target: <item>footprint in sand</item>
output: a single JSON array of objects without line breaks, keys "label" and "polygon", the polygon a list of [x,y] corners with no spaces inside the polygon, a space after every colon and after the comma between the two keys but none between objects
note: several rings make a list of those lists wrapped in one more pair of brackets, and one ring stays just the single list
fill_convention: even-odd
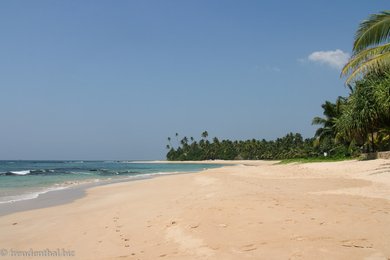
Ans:
[{"label": "footprint in sand", "polygon": [[342,246],[345,247],[363,248],[372,248],[373,246],[372,242],[371,244],[367,239],[357,239],[353,240],[344,240],[340,242],[342,242]]},{"label": "footprint in sand", "polygon": [[252,251],[257,249],[257,247],[253,244],[248,244],[241,247],[242,252],[243,251]]},{"label": "footprint in sand", "polygon": [[129,239],[124,237],[124,236],[121,231],[121,228],[124,226],[119,223],[120,218],[118,216],[114,216],[113,219],[113,221],[115,225],[115,232],[120,234],[119,235],[119,236],[122,241],[125,242],[124,245],[124,247],[130,247],[129,243]]}]

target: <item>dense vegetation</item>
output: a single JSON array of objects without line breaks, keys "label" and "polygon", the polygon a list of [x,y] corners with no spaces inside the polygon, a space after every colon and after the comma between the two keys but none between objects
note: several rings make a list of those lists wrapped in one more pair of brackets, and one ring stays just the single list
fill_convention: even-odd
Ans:
[{"label": "dense vegetation", "polygon": [[334,103],[327,101],[322,105],[325,117],[323,118],[317,117],[313,119],[313,124],[322,126],[316,132],[316,140],[315,145],[319,145],[331,150],[333,146],[342,145],[352,153],[360,151],[365,152],[373,152],[390,150],[390,73],[379,74],[371,74],[358,81],[355,82],[354,86],[350,86],[350,95],[347,97],[339,97]]},{"label": "dense vegetation", "polygon": [[[323,155],[323,151],[324,147],[320,146],[313,146],[315,138],[303,139],[301,134],[297,133],[296,134],[290,133],[283,137],[272,141],[262,140],[255,140],[255,139],[243,141],[220,140],[216,137],[212,138],[212,142],[208,140],[208,133],[206,130],[202,135],[202,140],[196,141],[192,136],[189,140],[186,136],[178,140],[179,135],[176,133],[176,145],[172,145],[172,138],[168,138],[169,143],[166,148],[170,151],[167,154],[167,160],[212,160],[216,159],[231,160],[239,159],[246,160],[253,160],[264,159],[262,160],[279,159],[300,158],[317,157]],[[332,151],[332,155],[345,156],[346,151],[343,146],[339,146],[340,150],[337,149]]]},{"label": "dense vegetation", "polygon": [[176,148],[171,144],[172,139],[168,137],[167,160],[198,160],[221,159],[281,159],[304,158],[317,158],[327,156],[331,158],[343,158],[356,155],[362,152],[373,152],[390,150],[390,12],[386,11],[379,14],[371,15],[369,19],[361,23],[355,37],[352,56],[341,72],[342,76],[347,77],[346,83],[350,90],[349,97],[338,97],[335,102],[326,101],[322,106],[324,117],[315,117],[311,124],[320,125],[313,138],[303,139],[301,135],[291,133],[274,141],[258,140],[235,141],[225,140],[220,141],[216,136],[209,142],[207,130],[202,135],[202,139],[196,142],[194,138],[183,137],[180,141],[176,133]]}]

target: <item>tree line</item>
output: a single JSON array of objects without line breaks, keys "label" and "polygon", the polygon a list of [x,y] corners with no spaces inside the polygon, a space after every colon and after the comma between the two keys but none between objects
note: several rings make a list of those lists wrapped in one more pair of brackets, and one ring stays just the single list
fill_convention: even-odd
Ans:
[{"label": "tree line", "polygon": [[[177,132],[174,140],[168,136],[169,143],[166,148],[168,149],[167,158],[169,160],[181,161],[190,160],[214,160],[218,159],[225,160],[266,160],[279,159],[302,158],[323,156],[323,147],[313,145],[316,138],[310,138],[304,139],[300,133],[290,133],[283,137],[275,140],[268,141],[264,139],[260,140],[255,139],[242,141],[237,140],[233,141],[229,140],[220,140],[216,137],[209,140],[207,131],[202,133],[200,141],[192,137],[188,138],[185,136],[179,140]],[[346,156],[348,152],[343,146],[337,146],[329,155],[333,157],[342,156]]]}]

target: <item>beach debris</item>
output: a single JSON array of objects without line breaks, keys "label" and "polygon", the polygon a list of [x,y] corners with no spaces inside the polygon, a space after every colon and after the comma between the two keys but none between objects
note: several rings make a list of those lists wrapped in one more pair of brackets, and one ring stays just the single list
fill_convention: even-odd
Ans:
[{"label": "beach debris", "polygon": [[199,227],[199,224],[194,224],[196,225],[191,225],[190,228],[194,229]]},{"label": "beach debris", "polygon": [[170,223],[165,226],[168,227],[175,225],[176,223],[177,225],[177,221],[171,221]]},{"label": "beach debris", "polygon": [[218,227],[221,227],[225,228],[229,225],[225,224],[219,224]]},{"label": "beach debris", "polygon": [[13,225],[17,225],[19,223],[15,222],[13,223],[11,224]]}]

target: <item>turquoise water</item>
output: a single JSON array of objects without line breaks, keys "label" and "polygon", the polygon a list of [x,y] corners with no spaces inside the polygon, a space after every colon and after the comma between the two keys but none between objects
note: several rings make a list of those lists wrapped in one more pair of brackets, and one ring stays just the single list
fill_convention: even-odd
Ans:
[{"label": "turquoise water", "polygon": [[79,184],[96,182],[101,183],[112,181],[131,180],[156,176],[166,174],[171,174],[183,172],[197,172],[205,169],[221,167],[221,165],[205,164],[175,164],[155,163],[122,161],[0,161],[0,203],[8,203],[23,200],[36,198],[41,194],[53,190],[65,189]]}]

